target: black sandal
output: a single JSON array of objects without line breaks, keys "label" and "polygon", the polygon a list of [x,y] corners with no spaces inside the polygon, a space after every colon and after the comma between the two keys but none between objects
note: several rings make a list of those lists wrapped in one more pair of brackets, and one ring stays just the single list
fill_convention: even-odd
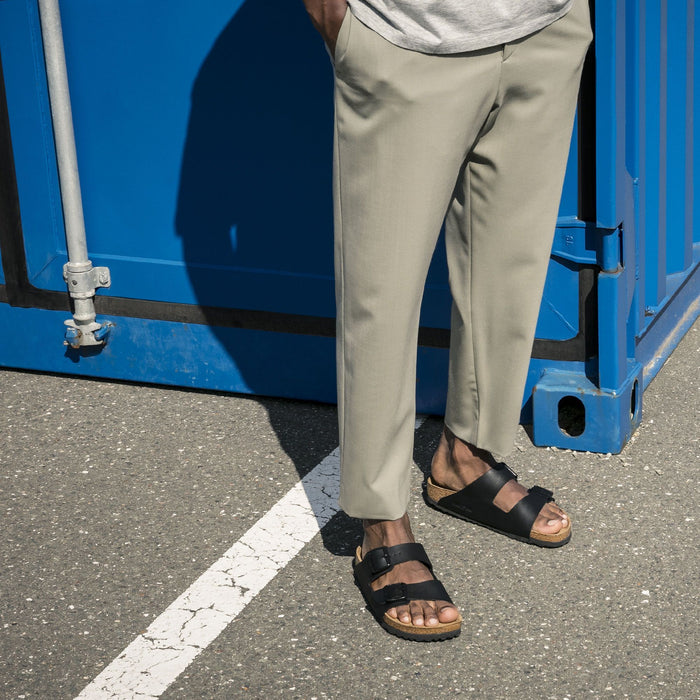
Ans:
[{"label": "black sandal", "polygon": [[559,547],[569,542],[571,535],[571,520],[555,534],[545,534],[533,530],[533,525],[544,504],[554,500],[552,491],[534,485],[524,497],[507,513],[494,505],[493,500],[504,485],[513,479],[517,480],[517,476],[505,463],[499,463],[459,492],[436,485],[428,476],[425,492],[425,499],[428,504],[443,512],[472,523],[480,525],[517,540],[543,547]]},{"label": "black sandal", "polygon": [[363,557],[359,546],[353,564],[355,580],[367,603],[369,609],[383,628],[390,633],[405,639],[416,641],[439,641],[456,637],[460,634],[462,618],[448,623],[439,623],[433,626],[419,626],[403,622],[387,614],[388,609],[407,604],[412,600],[445,601],[453,603],[441,582],[434,578],[424,582],[412,584],[399,583],[386,586],[376,591],[372,590],[371,583],[394,568],[398,564],[414,560],[423,563],[432,574],[432,565],[422,545],[415,543],[407,543],[390,547],[383,547],[372,550]]}]

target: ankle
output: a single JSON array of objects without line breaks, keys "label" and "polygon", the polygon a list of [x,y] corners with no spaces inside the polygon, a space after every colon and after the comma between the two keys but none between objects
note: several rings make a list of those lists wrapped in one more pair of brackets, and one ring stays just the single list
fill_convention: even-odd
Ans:
[{"label": "ankle", "polygon": [[364,537],[362,547],[363,555],[375,548],[385,546],[392,546],[415,541],[410,525],[409,517],[405,513],[402,517],[396,520],[372,520],[366,519],[362,521],[364,530]]},{"label": "ankle", "polygon": [[445,426],[431,464],[431,473],[433,481],[438,485],[453,489],[461,488],[477,478],[487,471],[493,463],[493,458],[489,452],[459,438],[446,426]]},{"label": "ankle", "polygon": [[490,452],[480,448],[473,444],[456,436],[446,425],[445,425],[441,439],[447,447],[452,460],[457,463],[468,462],[482,462],[492,466],[494,460]]}]

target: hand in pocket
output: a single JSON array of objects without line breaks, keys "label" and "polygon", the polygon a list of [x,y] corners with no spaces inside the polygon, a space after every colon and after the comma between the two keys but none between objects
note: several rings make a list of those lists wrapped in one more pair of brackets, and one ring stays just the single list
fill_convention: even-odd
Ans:
[{"label": "hand in pocket", "polygon": [[338,34],[345,14],[348,10],[348,6],[346,0],[304,0],[304,4],[314,26],[318,30],[332,55],[334,54]]}]

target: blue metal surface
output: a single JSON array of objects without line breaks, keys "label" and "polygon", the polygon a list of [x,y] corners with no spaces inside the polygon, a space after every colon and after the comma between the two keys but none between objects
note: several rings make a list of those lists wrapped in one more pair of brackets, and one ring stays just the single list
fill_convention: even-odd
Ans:
[{"label": "blue metal surface", "polygon": [[[152,3],[62,0],[61,4],[90,258],[112,270],[112,288],[97,295],[116,300],[120,312],[108,316],[115,324],[104,350],[80,354],[62,347],[63,319],[54,294],[46,308],[21,309],[0,301],[0,329],[27,323],[38,330],[36,343],[22,348],[17,334],[5,333],[0,365],[232,391],[334,401],[333,295],[330,176],[332,106],[330,65],[300,3],[269,0]],[[698,311],[700,235],[696,173],[700,157],[700,137],[692,119],[698,104],[696,39],[700,20],[692,0],[600,0],[596,1],[595,104],[588,94],[594,133],[584,123],[574,134],[522,415],[534,420],[537,439],[550,445],[616,451],[641,416],[641,390],[633,418],[622,409],[640,375],[645,386]],[[65,294],[62,270],[66,254],[37,10],[33,0],[0,1],[0,47],[10,123],[28,278],[36,290]],[[420,411],[440,412],[444,406],[447,356],[443,341],[419,349],[418,404]],[[450,306],[444,250],[439,246],[430,269],[421,316],[422,327],[448,329]],[[582,395],[588,426],[579,438],[561,432],[556,408],[567,391]],[[581,193],[591,148],[595,150],[594,201],[582,209]],[[592,290],[583,295],[582,271],[596,271]],[[254,327],[246,327],[238,311],[256,313]],[[261,47],[259,27],[266,26],[265,44]],[[581,221],[581,210],[594,212]]]},{"label": "blue metal surface", "polygon": [[[642,371],[640,364],[635,363],[630,365],[625,381],[613,391],[602,391],[583,374],[567,371],[546,370],[533,390],[533,407],[535,418],[533,425],[533,438],[536,445],[556,445],[563,448],[611,453],[619,453],[641,421]],[[562,401],[573,397],[580,403],[581,419],[580,433],[569,434],[561,428]]]},{"label": "blue metal surface", "polygon": [[[331,139],[330,69],[302,10],[281,6],[268,17],[268,5],[213,2],[197,7],[180,2],[165,8],[158,3],[81,3],[64,1],[62,12],[89,243],[93,264],[110,266],[114,279],[113,296],[325,315],[333,316],[332,245],[327,231],[330,214],[329,152]],[[40,84],[30,105],[25,95],[36,80],[26,75],[7,84],[16,160],[25,167],[17,174],[23,211],[37,215],[23,222],[26,238],[49,259],[28,260],[33,284],[46,289],[63,290],[61,270],[65,257],[59,208],[49,218],[45,201],[59,202],[53,163],[38,171],[38,147],[44,160],[51,160],[51,135],[45,86]],[[3,56],[7,66],[27,65],[25,72],[36,71],[39,31],[34,3],[9,0],[0,6]],[[254,29],[264,21],[269,30],[270,47],[261,53]],[[12,35],[18,58],[6,56],[6,35]],[[251,70],[250,57],[256,56],[255,70]],[[35,191],[38,179],[45,192]]]},{"label": "blue metal surface", "polygon": [[57,267],[60,278],[63,263],[67,261],[53,139],[36,3],[9,1],[0,3],[0,55],[5,66],[4,77],[6,87],[17,178],[22,184],[19,191],[22,216],[22,226],[25,232],[25,251],[29,276],[32,280],[59,257]]},{"label": "blue metal surface", "polygon": [[[50,348],[56,344],[56,329],[61,327],[66,313],[39,309],[18,309],[0,303],[0,325],[3,329],[2,357],[4,366],[39,369],[44,371],[195,388],[298,398],[334,402],[335,396],[334,341],[329,338],[268,333],[238,329],[225,329],[216,336],[208,326],[152,321],[137,318],[115,317],[110,340],[103,349],[76,351],[59,343],[60,352],[42,352],[40,366],[28,366],[27,355],[34,354],[33,363],[39,355],[34,348]],[[27,333],[7,333],[16,323],[18,328],[31,328],[31,345],[27,344]],[[233,360],[230,348],[241,348]]]},{"label": "blue metal surface", "polygon": [[[577,366],[548,368],[534,386],[533,414],[535,443],[605,451],[619,451],[641,417],[641,392],[633,387],[646,387],[687,328],[700,313],[700,284],[696,178],[698,132],[693,117],[697,101],[697,58],[693,47],[698,28],[693,1],[665,3],[659,0],[596,2],[596,225],[598,233],[597,322],[597,353],[584,372]],[[557,408],[564,397],[580,399],[585,431],[579,436],[568,435],[562,428]],[[633,393],[635,406],[630,413],[628,399]]]},{"label": "blue metal surface", "polygon": [[[700,182],[693,176],[700,171],[700,139],[694,126],[693,119],[688,118],[688,141],[687,146],[691,156],[687,161],[689,170],[687,174],[688,190],[691,204],[687,210],[690,217],[689,227],[693,232],[693,244],[700,244]],[[695,10],[695,0],[688,0],[688,18],[687,27],[690,37],[688,41],[688,74],[689,96],[688,105],[691,115],[700,114],[700,76],[699,55],[695,48],[695,41],[700,35],[700,12]]]}]

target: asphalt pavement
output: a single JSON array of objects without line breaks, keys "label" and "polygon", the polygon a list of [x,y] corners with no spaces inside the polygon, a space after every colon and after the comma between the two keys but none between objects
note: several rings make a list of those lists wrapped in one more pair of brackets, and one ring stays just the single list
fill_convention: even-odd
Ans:
[{"label": "asphalt pavement", "polygon": [[[521,428],[510,464],[527,486],[538,483],[552,490],[574,520],[572,543],[556,551],[531,547],[443,515],[423,505],[421,485],[441,429],[439,418],[429,418],[417,429],[411,515],[414,527],[466,621],[457,640],[430,644],[411,643],[386,634],[369,615],[351,577],[351,556],[361,534],[358,524],[340,512],[306,544],[160,694],[160,698],[398,698],[626,698],[699,698],[697,502],[700,454],[700,324],[696,322],[644,394],[642,425],[620,456],[535,448]],[[0,564],[0,698],[74,698],[285,495],[338,446],[334,406],[229,395],[0,370]]]}]

